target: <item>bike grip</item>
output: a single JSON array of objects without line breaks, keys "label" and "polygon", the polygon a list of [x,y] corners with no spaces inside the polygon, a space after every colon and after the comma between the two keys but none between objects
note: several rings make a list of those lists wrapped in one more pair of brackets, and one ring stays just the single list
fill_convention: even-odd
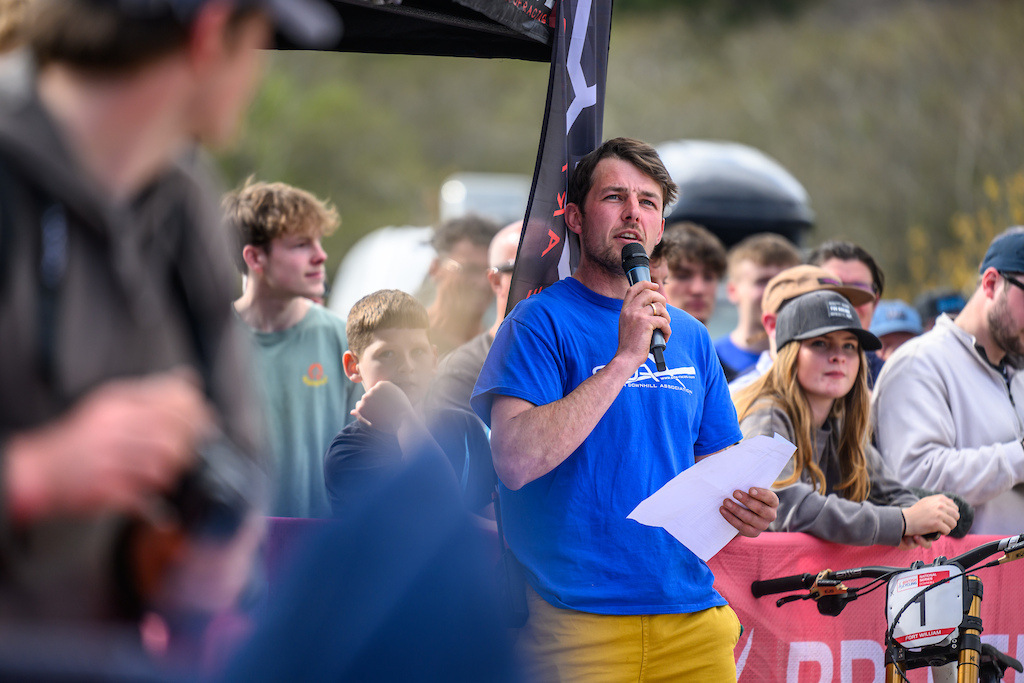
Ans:
[{"label": "bike grip", "polygon": [[751,587],[752,594],[757,598],[770,594],[777,593],[801,590],[809,588],[813,583],[816,577],[814,574],[804,573],[804,574],[752,582]]}]

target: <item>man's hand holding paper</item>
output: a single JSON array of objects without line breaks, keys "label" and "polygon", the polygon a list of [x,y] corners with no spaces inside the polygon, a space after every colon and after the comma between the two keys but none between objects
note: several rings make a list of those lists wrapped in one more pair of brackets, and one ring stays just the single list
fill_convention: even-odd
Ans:
[{"label": "man's hand holding paper", "polygon": [[705,562],[712,557],[738,533],[747,536],[756,536],[774,520],[779,500],[770,488],[795,451],[795,446],[779,436],[772,438],[761,436],[743,441],[729,448],[701,459],[692,467],[679,474],[634,509],[627,517],[642,524],[663,528]]},{"label": "man's hand holding paper", "polygon": [[737,490],[733,492],[733,497],[724,499],[720,512],[723,518],[733,526],[741,536],[755,537],[767,529],[776,518],[779,502],[777,495],[769,488],[751,487],[747,493]]}]

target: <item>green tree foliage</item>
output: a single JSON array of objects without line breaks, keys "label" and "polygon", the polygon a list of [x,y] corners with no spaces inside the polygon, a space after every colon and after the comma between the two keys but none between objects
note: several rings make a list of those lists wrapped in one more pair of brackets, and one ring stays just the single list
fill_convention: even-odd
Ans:
[{"label": "green tree foliage", "polygon": [[[685,138],[730,140],[749,144],[775,157],[807,187],[818,221],[809,243],[840,236],[861,243],[880,259],[894,288],[911,296],[916,285],[957,279],[946,264],[913,256],[957,248],[964,240],[951,216],[974,216],[990,202],[983,189],[988,175],[1004,185],[1019,171],[1024,154],[1024,66],[1019,41],[1024,32],[1024,3],[983,0],[967,3],[908,0],[819,0],[790,20],[768,18],[718,32],[680,7],[655,13],[621,11],[619,0],[613,25],[605,118],[605,137],[626,134],[656,143]],[[328,245],[332,269],[352,242],[368,231],[389,224],[429,225],[437,219],[437,195],[442,179],[454,171],[494,171],[532,174],[542,122],[548,65],[510,61],[339,54],[277,53],[238,150],[221,158],[231,183],[250,175],[296,183],[336,202],[344,225]],[[994,231],[1010,219],[992,214]]]},{"label": "green tree foliage", "polygon": [[[862,244],[880,260],[891,283],[905,285],[908,295],[917,283],[908,266],[913,248],[904,237],[910,225],[928,226],[927,248],[931,254],[961,242],[949,226],[954,213],[975,214],[981,200],[976,190],[987,175],[1006,179],[1019,169],[1024,150],[1024,60],[1019,59],[1019,39],[1024,33],[1024,4],[982,1],[968,4],[903,2],[851,4],[829,1],[793,22],[769,21],[718,36],[699,34],[682,16],[662,17],[658,23],[622,22],[612,38],[605,135],[629,134],[655,141],[685,138],[734,140],[757,147],[779,160],[807,187],[818,223],[808,242],[812,245],[826,238],[846,238]],[[931,261],[929,279],[941,282],[949,276],[938,261]]]},{"label": "green tree foliage", "polygon": [[682,12],[689,18],[715,27],[726,28],[748,24],[761,19],[775,17],[792,18],[820,0],[614,0],[614,11],[619,15],[640,14],[660,14],[668,12]]},{"label": "green tree foliage", "polygon": [[437,220],[438,190],[445,176],[460,170],[532,173],[542,119],[548,72],[546,64],[449,58],[296,52],[273,54],[270,71],[249,115],[246,128],[234,151],[221,158],[229,182],[236,185],[249,175],[296,184],[335,202],[342,216],[342,227],[327,244],[332,269],[355,240],[373,229],[388,225],[430,225]]},{"label": "green tree foliage", "polygon": [[[916,289],[929,289],[949,286],[969,294],[978,279],[978,268],[993,238],[1010,225],[1024,225],[1024,168],[1002,180],[990,175],[984,177],[976,194],[976,209],[972,212],[957,211],[950,219],[947,226],[912,225],[906,234],[909,282],[897,284],[895,295],[910,298]],[[948,245],[937,248],[933,236],[948,231],[951,237]]]}]

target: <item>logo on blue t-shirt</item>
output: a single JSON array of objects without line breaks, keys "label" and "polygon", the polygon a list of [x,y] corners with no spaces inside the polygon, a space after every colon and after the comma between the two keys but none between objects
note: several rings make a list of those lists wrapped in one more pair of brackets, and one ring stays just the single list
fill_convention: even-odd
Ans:
[{"label": "logo on blue t-shirt", "polygon": [[[673,368],[669,368],[664,371],[657,371],[648,365],[648,363],[655,364],[653,355],[649,355],[647,361],[637,369],[634,373],[626,382],[625,387],[636,388],[660,388],[681,391],[692,394],[692,390],[685,385],[683,380],[696,380],[696,369],[692,366],[688,366]],[[599,365],[592,368],[592,374],[595,374],[606,365]]]}]

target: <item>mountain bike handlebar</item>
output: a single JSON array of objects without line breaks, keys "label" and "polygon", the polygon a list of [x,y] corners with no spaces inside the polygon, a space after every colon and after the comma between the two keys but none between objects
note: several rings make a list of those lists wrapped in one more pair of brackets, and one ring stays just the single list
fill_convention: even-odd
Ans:
[{"label": "mountain bike handlebar", "polygon": [[[808,589],[813,586],[819,575],[806,573],[798,575],[752,582],[751,588],[753,595],[758,598],[764,595]],[[839,581],[861,578],[879,578],[897,572],[904,571],[908,568],[902,567],[871,566],[837,571],[827,570],[827,578]]]},{"label": "mountain bike handlebar", "polygon": [[764,580],[758,580],[751,583],[751,590],[755,598],[759,598],[771,594],[809,589],[812,585],[817,575],[808,573],[803,574]]},{"label": "mountain bike handlebar", "polygon": [[[985,543],[950,560],[939,558],[937,564],[958,564],[964,571],[1000,551],[1004,551],[1010,560],[1024,557],[1024,534]],[[810,589],[818,578],[818,574],[804,573],[798,575],[755,581],[751,585],[752,594],[758,598],[772,594]],[[825,570],[825,576],[829,579],[840,581],[863,578],[881,578],[899,572],[907,571],[910,567],[894,567],[872,566],[837,571]]]}]

